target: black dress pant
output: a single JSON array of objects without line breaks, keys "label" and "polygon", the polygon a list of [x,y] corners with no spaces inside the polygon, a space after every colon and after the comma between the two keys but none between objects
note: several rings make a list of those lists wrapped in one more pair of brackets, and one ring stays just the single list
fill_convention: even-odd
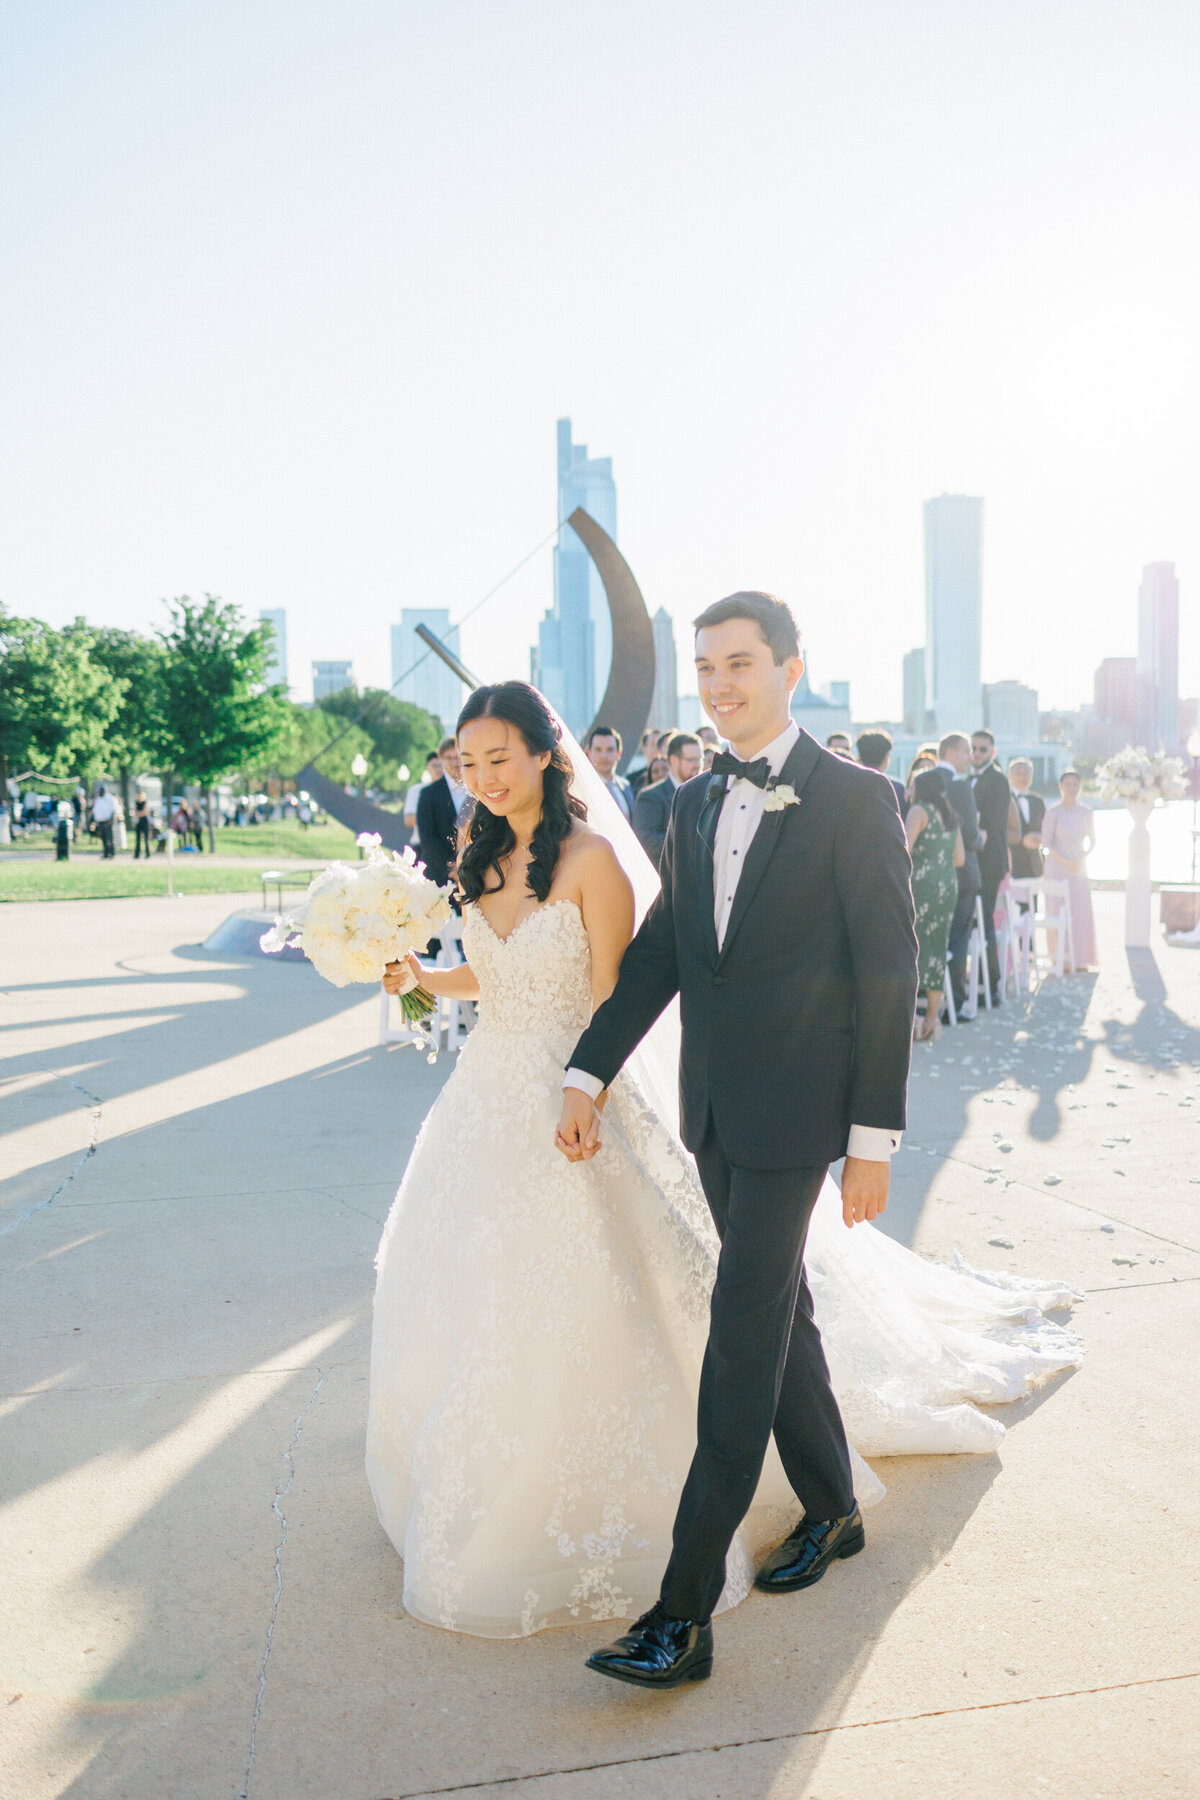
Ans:
[{"label": "black dress pant", "polygon": [[988,970],[994,1000],[999,994],[999,961],[994,916],[999,888],[1008,871],[1007,861],[999,867],[989,867],[981,862],[981,894],[984,917]]},{"label": "black dress pant", "polygon": [[957,871],[958,888],[957,901],[949,932],[948,951],[952,989],[956,1008],[960,1009],[965,999],[967,945],[974,922],[974,904],[982,889],[978,869],[969,861]]},{"label": "black dress pant", "polygon": [[854,1507],[849,1451],[832,1387],[803,1266],[804,1246],[812,1210],[827,1172],[826,1167],[765,1171],[731,1167],[711,1127],[696,1161],[722,1244],[699,1392],[697,1447],[676,1515],[671,1556],[661,1591],[669,1616],[707,1621],[724,1586],[726,1556],[734,1535],[752,1502],[773,1430],[785,1472],[809,1518],[845,1517]]}]

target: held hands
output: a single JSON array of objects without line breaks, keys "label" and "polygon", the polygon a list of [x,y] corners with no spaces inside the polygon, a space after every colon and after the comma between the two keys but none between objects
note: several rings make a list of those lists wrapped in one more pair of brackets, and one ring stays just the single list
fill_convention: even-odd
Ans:
[{"label": "held hands", "polygon": [[600,1113],[607,1095],[602,1095],[595,1104],[588,1095],[576,1088],[564,1088],[563,1103],[559,1124],[555,1136],[555,1146],[571,1162],[575,1163],[593,1158],[600,1147]]},{"label": "held hands", "polygon": [[856,1223],[874,1220],[886,1210],[890,1178],[890,1162],[870,1160],[847,1155],[844,1163],[841,1189],[844,1223],[849,1229]]},{"label": "held hands", "polygon": [[420,985],[423,978],[423,971],[415,955],[410,953],[407,957],[399,961],[390,962],[386,965],[382,983],[384,990],[390,995],[396,995],[408,992]]}]

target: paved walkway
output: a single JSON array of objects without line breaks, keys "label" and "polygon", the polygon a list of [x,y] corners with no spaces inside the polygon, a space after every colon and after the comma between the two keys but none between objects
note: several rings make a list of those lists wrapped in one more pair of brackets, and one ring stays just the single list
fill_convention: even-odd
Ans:
[{"label": "paved walkway", "polygon": [[404,1617],[399,1564],[376,1523],[361,1469],[373,1251],[415,1130],[446,1073],[409,1049],[375,1046],[375,998],[326,987],[306,965],[223,958],[196,947],[237,902],[206,897],[5,907],[0,952],[0,1019],[8,1028],[0,1092],[0,1610],[0,1791],[7,1800],[308,1800],[366,1800],[468,1792],[478,1800],[655,1800],[946,1800],[1195,1796],[1200,1755],[1197,1319],[1200,1305],[1200,954],[1162,948],[1125,957],[1118,896],[1100,896],[1104,974],[1068,980],[916,1051],[911,1130],[900,1158],[888,1228],[925,1252],[1067,1276],[1085,1290],[1086,1365],[1004,1415],[1012,1428],[996,1457],[894,1459],[879,1465],[890,1495],[869,1519],[869,1550],[806,1595],[749,1601],[719,1625],[715,1679],[679,1695],[648,1697],[598,1681],[581,1667],[594,1628],[499,1644],[436,1633]]}]

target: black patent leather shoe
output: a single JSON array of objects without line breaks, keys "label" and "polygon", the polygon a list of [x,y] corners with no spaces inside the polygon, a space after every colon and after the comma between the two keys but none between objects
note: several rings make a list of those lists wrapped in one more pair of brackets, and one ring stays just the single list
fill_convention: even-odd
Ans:
[{"label": "black patent leather shoe", "polygon": [[860,1509],[856,1506],[851,1514],[839,1519],[820,1521],[801,1520],[794,1532],[767,1555],[755,1578],[756,1587],[768,1593],[789,1593],[812,1585],[820,1579],[833,1561],[853,1556],[864,1548],[865,1536]]},{"label": "black patent leather shoe", "polygon": [[711,1675],[713,1648],[711,1623],[700,1624],[667,1616],[660,1602],[638,1620],[627,1634],[588,1657],[586,1667],[617,1680],[648,1688],[668,1689],[689,1681],[705,1680]]}]

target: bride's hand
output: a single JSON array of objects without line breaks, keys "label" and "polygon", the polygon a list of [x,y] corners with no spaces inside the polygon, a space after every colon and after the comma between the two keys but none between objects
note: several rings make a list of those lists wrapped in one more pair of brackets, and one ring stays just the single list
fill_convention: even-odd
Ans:
[{"label": "bride's hand", "polygon": [[558,1127],[555,1136],[555,1147],[572,1163],[591,1159],[600,1148],[600,1121],[597,1106],[587,1094],[573,1087],[563,1089],[563,1104]]},{"label": "bride's hand", "polygon": [[382,981],[383,988],[390,995],[396,995],[421,985],[424,973],[415,955],[410,953],[405,959],[387,963]]}]

